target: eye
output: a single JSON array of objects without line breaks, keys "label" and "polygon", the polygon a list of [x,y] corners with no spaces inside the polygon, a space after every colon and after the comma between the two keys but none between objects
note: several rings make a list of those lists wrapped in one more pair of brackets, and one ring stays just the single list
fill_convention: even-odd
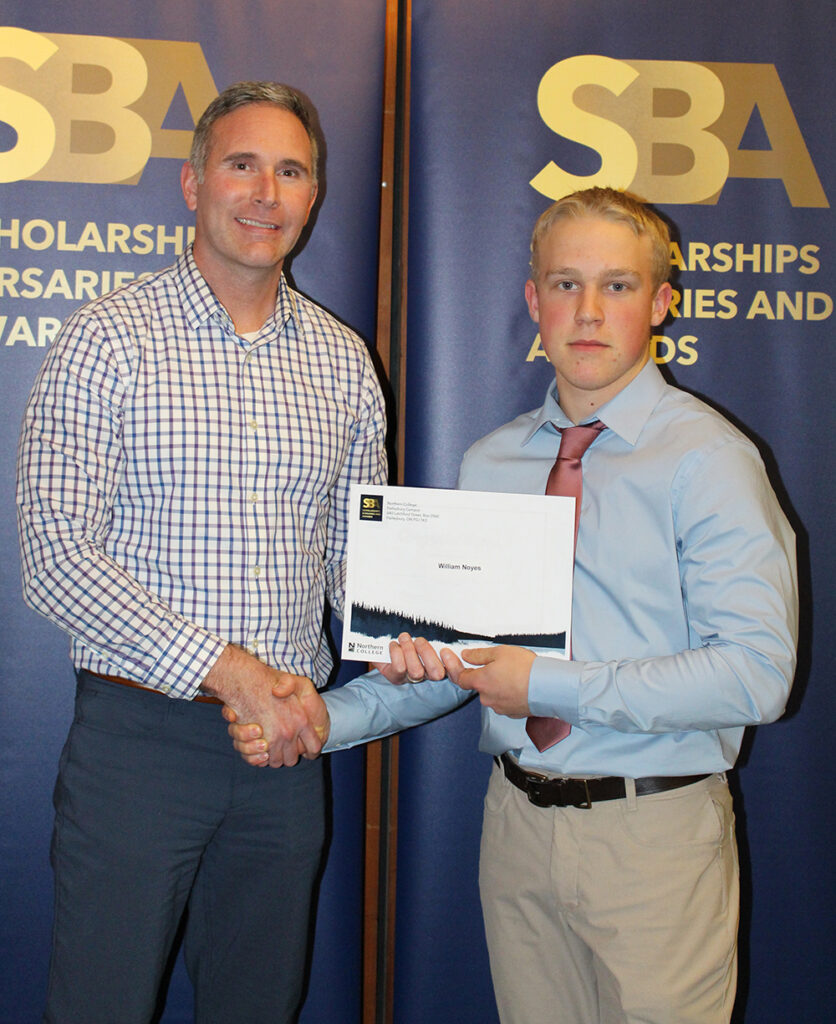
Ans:
[{"label": "eye", "polygon": [[629,287],[626,282],[618,281],[614,281],[610,283],[610,288],[613,292],[620,293],[628,290]]}]

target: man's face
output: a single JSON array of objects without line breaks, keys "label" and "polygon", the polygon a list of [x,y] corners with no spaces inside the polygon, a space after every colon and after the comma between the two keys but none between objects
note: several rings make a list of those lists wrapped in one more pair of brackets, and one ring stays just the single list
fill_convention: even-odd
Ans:
[{"label": "man's face", "polygon": [[637,237],[628,225],[593,215],[558,219],[539,244],[537,281],[528,280],[525,291],[531,317],[539,326],[542,345],[555,370],[561,405],[566,413],[577,422],[612,398],[636,376],[649,358],[650,328],[664,321],[672,291],[667,282],[655,290],[652,283],[652,247],[648,236]]},{"label": "man's face", "polygon": [[196,212],[195,259],[208,281],[242,280],[242,276],[276,275],[299,237],[316,197],[310,141],[303,125],[293,113],[267,103],[245,105],[220,118],[212,127],[208,155],[202,183],[198,181],[193,168],[187,162],[180,178],[188,208]]}]

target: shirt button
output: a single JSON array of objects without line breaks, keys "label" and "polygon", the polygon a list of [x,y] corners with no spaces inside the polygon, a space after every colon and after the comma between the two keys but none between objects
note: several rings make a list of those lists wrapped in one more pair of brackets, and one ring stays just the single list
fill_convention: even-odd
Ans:
[{"label": "shirt button", "polygon": [[254,492],[250,494],[249,499],[250,503],[255,504],[258,502],[258,494]]},{"label": "shirt button", "polygon": [[256,578],[260,576],[261,574],[261,567],[259,566],[255,566],[253,570],[253,574]]},{"label": "shirt button", "polygon": [[257,422],[255,419],[251,420],[249,424],[250,428],[254,431],[256,431],[258,426]]}]

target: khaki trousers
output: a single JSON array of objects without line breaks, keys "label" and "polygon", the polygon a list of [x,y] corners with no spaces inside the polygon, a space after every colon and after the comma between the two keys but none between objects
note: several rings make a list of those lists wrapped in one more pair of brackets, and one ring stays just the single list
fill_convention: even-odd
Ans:
[{"label": "khaki trousers", "polygon": [[480,888],[495,994],[502,1024],[721,1024],[730,1020],[735,995],[739,881],[732,803],[725,776],[715,776],[681,789],[637,798],[629,782],[627,798],[598,803],[590,809],[536,807],[494,767],[485,801],[480,868]]}]

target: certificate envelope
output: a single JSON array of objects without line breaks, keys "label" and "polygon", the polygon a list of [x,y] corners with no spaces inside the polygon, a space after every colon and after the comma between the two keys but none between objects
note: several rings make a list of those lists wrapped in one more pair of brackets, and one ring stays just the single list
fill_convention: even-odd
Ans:
[{"label": "certificate envelope", "polygon": [[567,639],[570,635],[574,536],[574,498],[410,487],[353,485],[351,490],[342,657],[348,660],[390,662],[388,643],[402,632],[426,638],[437,651],[446,646],[459,653],[467,647],[516,644],[558,657],[568,657]]}]

